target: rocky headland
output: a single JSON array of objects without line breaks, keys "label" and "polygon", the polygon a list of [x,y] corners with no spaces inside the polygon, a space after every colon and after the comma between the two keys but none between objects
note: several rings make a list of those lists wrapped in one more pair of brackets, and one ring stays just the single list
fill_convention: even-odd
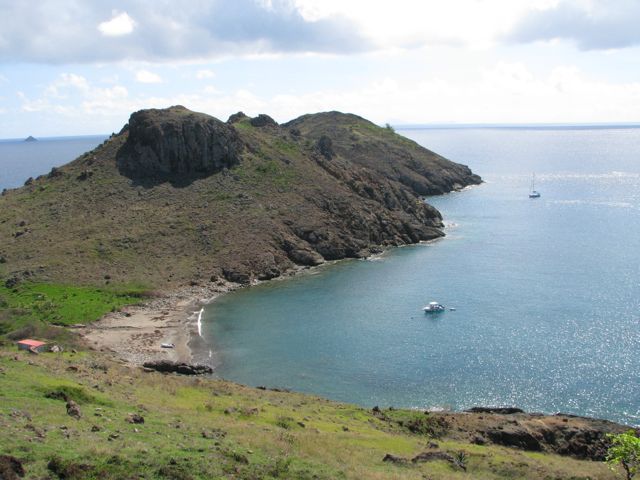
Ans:
[{"label": "rocky headland", "polygon": [[226,122],[178,106],[160,110],[142,110],[131,115],[129,123],[96,149],[18,189],[5,191],[0,200],[0,274],[15,283],[25,279],[93,284],[138,282],[159,290],[223,280],[244,284],[277,277],[297,266],[314,266],[329,260],[364,257],[383,248],[433,239],[443,235],[441,213],[423,201],[423,196],[440,194],[482,182],[465,166],[456,164],[391,131],[354,115],[332,112],[306,115],[281,126],[267,115],[250,118],[239,112]]}]

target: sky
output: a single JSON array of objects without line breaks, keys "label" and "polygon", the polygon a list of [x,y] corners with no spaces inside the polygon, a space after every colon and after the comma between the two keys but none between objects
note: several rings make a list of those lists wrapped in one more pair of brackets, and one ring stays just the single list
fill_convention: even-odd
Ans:
[{"label": "sky", "polygon": [[380,124],[615,123],[640,121],[640,0],[321,0],[69,0],[0,0],[0,138],[100,134],[120,131],[132,112],[145,108],[162,108],[179,104],[224,120],[239,110],[251,116],[264,112],[281,123],[306,113],[335,110],[357,114]]}]

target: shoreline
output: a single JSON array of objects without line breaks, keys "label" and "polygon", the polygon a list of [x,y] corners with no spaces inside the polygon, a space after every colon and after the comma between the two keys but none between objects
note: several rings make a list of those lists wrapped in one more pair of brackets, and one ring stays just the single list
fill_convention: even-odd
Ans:
[{"label": "shoreline", "polygon": [[[200,339],[197,321],[201,309],[223,295],[241,288],[248,288],[268,282],[287,280],[300,275],[310,274],[347,260],[365,260],[374,261],[382,257],[391,250],[397,248],[430,244],[447,237],[440,237],[411,244],[382,248],[382,251],[361,259],[347,258],[325,262],[316,266],[297,266],[270,280],[255,281],[247,285],[221,280],[214,284],[184,287],[162,293],[158,296],[138,304],[129,305],[116,312],[110,312],[98,320],[77,331],[89,348],[112,355],[117,359],[131,365],[140,366],[149,361],[167,360],[180,363],[204,363],[214,368],[216,367],[202,355],[196,355],[199,349],[193,345],[196,340]],[[174,348],[161,348],[162,343],[174,344]]]},{"label": "shoreline", "polygon": [[[109,353],[126,363],[139,366],[148,361],[165,360],[188,363],[194,362],[196,349],[191,345],[195,339],[200,338],[197,325],[197,318],[201,309],[222,295],[241,288],[253,287],[265,282],[282,281],[299,275],[308,274],[342,261],[356,259],[345,258],[337,260],[328,261],[316,266],[296,266],[284,272],[278,277],[269,280],[255,281],[247,285],[220,280],[215,285],[183,287],[162,293],[157,297],[139,304],[126,306],[119,311],[110,313],[81,329],[78,333],[91,349]],[[447,237],[445,236],[403,245],[381,247],[380,251],[358,260],[376,260],[395,248],[434,243]],[[468,185],[460,189],[456,189],[445,194],[457,193],[479,185]],[[175,348],[161,348],[162,343],[174,344]],[[447,230],[447,225],[443,223],[442,231]],[[422,197],[426,203],[429,197]],[[205,360],[199,355],[198,360]]]},{"label": "shoreline", "polygon": [[[214,367],[201,356],[193,345],[194,341],[201,338],[198,331],[198,317],[201,309],[223,295],[241,288],[248,288],[265,282],[286,280],[301,274],[309,273],[342,260],[338,260],[311,267],[295,267],[285,272],[280,276],[270,280],[256,281],[247,285],[222,280],[207,286],[191,286],[163,292],[158,296],[138,304],[129,305],[116,312],[108,313],[98,320],[76,331],[90,349],[106,353],[123,362],[135,366],[140,366],[149,361],[167,360],[182,363],[191,363],[198,361]],[[162,343],[174,344],[174,348],[161,348]]]},{"label": "shoreline", "polygon": [[[225,281],[214,285],[186,287],[164,293],[143,303],[124,307],[120,311],[107,314],[95,322],[79,330],[79,334],[89,348],[110,354],[123,362],[138,366],[148,361],[167,360],[175,362],[192,363],[194,355],[190,343],[198,334],[197,321],[198,315],[203,307],[225,293],[241,288],[241,285]],[[175,348],[162,348],[163,344],[173,344]]]}]

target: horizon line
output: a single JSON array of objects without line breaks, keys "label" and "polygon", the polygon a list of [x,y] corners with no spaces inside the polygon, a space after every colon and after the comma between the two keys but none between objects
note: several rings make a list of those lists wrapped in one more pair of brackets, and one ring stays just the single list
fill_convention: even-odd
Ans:
[{"label": "horizon line", "polygon": [[[480,122],[476,123],[439,122],[427,123],[392,123],[380,124],[379,126],[383,127],[388,124],[395,129],[402,130],[439,129],[471,129],[475,128],[482,129],[587,129],[626,128],[640,128],[640,121],[635,122],[540,122],[510,123],[506,122],[484,123]],[[0,142],[21,142],[32,136],[37,140],[68,139],[90,137],[110,137],[112,133],[96,133],[92,134],[85,134],[75,135],[71,134],[59,135],[49,135],[39,136],[29,135],[22,137],[0,138]]]}]

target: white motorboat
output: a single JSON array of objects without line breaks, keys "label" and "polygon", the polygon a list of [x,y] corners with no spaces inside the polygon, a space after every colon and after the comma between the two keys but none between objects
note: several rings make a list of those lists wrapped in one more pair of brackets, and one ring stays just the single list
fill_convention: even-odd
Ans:
[{"label": "white motorboat", "polygon": [[436,313],[445,311],[445,307],[441,304],[437,302],[434,301],[423,307],[423,311],[426,313]]}]

